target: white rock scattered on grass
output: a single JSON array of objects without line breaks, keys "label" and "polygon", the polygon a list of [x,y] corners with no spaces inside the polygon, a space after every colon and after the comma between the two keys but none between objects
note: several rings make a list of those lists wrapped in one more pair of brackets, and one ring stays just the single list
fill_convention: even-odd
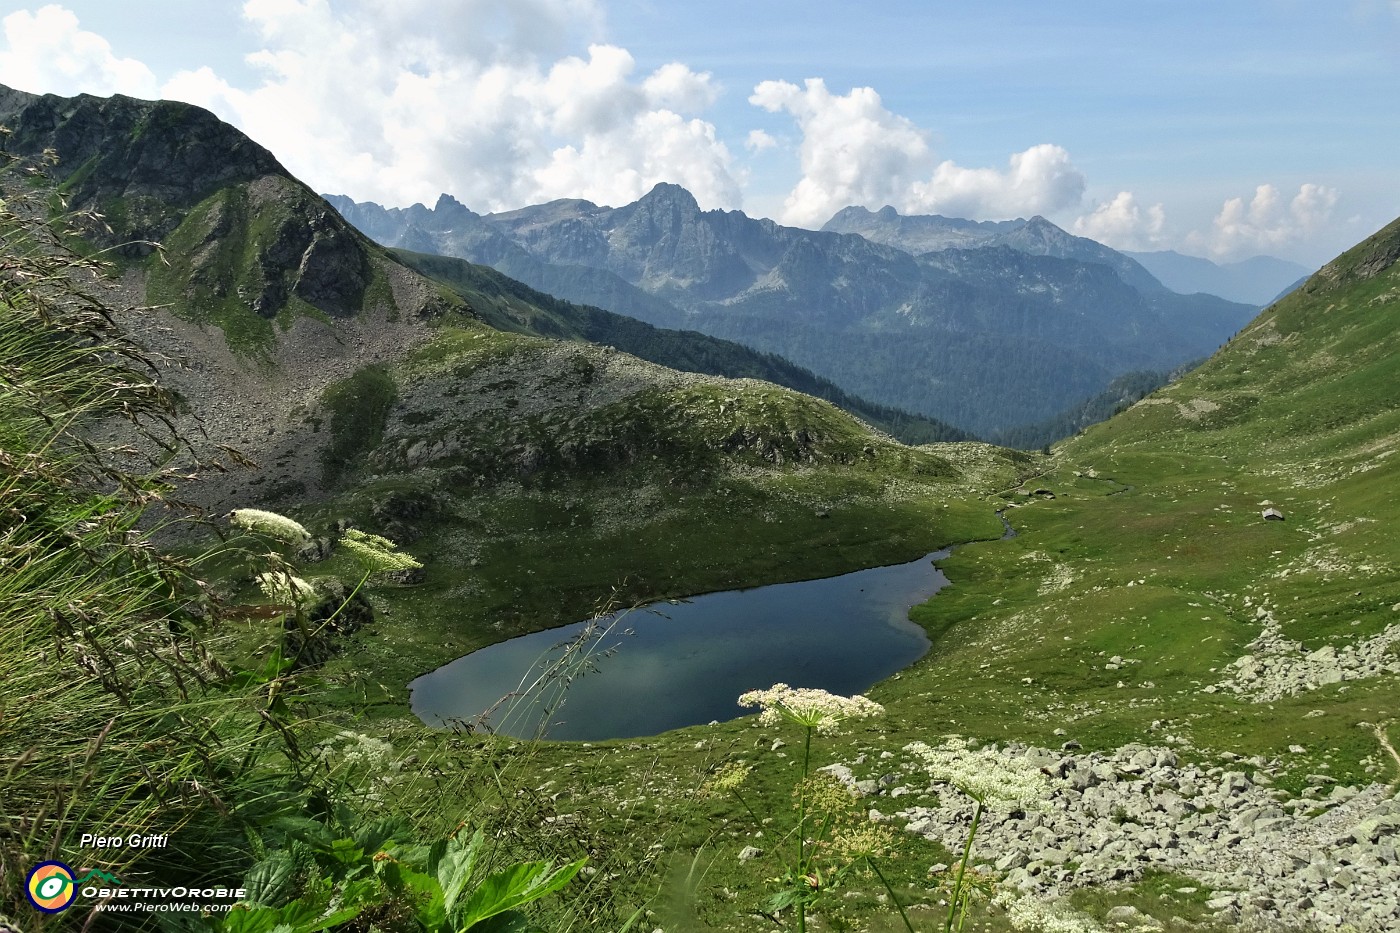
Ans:
[{"label": "white rock scattered on grass", "polygon": [[[1058,899],[1078,887],[1136,880],[1149,870],[1185,875],[1214,893],[1208,905],[1224,921],[1262,929],[1293,928],[1340,930],[1345,923],[1358,933],[1378,933],[1400,929],[1400,799],[1383,784],[1346,788],[1324,775],[1295,800],[1268,784],[1270,761],[1256,756],[1224,767],[1180,762],[1172,749],[1130,744],[1110,753],[1072,754],[1012,743],[995,750],[1010,763],[1042,768],[1058,780],[1040,810],[983,815],[976,848],[980,861],[995,863],[1004,887],[1036,899]],[[891,822],[960,852],[974,807],[962,794],[943,793],[937,806],[911,806],[889,815]],[[861,781],[845,767],[831,770],[847,785],[870,784],[873,793],[893,796],[874,781]],[[1118,923],[1150,925],[1148,916],[1126,917]],[[1317,784],[1333,784],[1325,799],[1317,797]],[[921,763],[911,758],[905,770],[917,769]],[[1179,889],[1183,895],[1197,892],[1195,885]]]},{"label": "white rock scattered on grass", "polygon": [[1400,674],[1400,663],[1391,654],[1392,646],[1400,642],[1400,624],[1393,624],[1374,636],[1338,647],[1329,645],[1307,652],[1301,642],[1284,637],[1281,623],[1271,609],[1259,605],[1255,610],[1255,617],[1263,626],[1260,634],[1246,647],[1249,652],[1229,665],[1225,679],[1205,691],[1225,690],[1255,702],[1268,702],[1314,690],[1332,684],[1390,674]]}]

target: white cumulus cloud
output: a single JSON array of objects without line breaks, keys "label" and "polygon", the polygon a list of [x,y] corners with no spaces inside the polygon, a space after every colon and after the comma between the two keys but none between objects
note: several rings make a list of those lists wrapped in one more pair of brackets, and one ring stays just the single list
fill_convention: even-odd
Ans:
[{"label": "white cumulus cloud", "polygon": [[106,95],[117,93],[143,97],[153,97],[158,91],[158,80],[148,67],[138,60],[117,57],[108,41],[99,35],[81,29],[77,15],[58,5],[47,5],[33,12],[22,10],[6,15],[2,22],[6,48],[0,51],[0,83],[36,93],[54,93],[67,96],[79,93]]},{"label": "white cumulus cloud", "polygon": [[134,93],[179,99],[209,108],[272,150],[291,172],[318,189],[396,205],[433,200],[445,190],[478,210],[501,210],[561,197],[581,197],[612,205],[634,200],[662,180],[686,186],[705,207],[739,207],[740,189],[730,154],[704,113],[720,92],[711,76],[674,62],[640,75],[629,51],[612,45],[586,42],[602,21],[595,0],[458,0],[449,11],[433,0],[341,0],[245,0],[241,15],[253,27],[259,47],[245,57],[258,76],[253,86],[236,86],[208,67],[178,73],[160,83],[142,63],[116,57],[105,39],[80,29],[76,16],[57,6],[5,18],[8,48],[0,51],[0,80],[42,90]]},{"label": "white cumulus cloud", "polygon": [[727,149],[699,113],[712,104],[718,91],[710,76],[674,62],[637,77],[634,58],[624,49],[605,44],[588,45],[585,55],[561,53],[596,20],[596,8],[580,0],[472,0],[448,18],[428,0],[383,5],[365,0],[330,8],[324,0],[248,0],[243,14],[257,27],[265,47],[248,60],[266,76],[261,86],[247,92],[180,75],[171,85],[237,122],[280,155],[287,167],[319,188],[396,204],[431,200],[444,189],[478,210],[500,210],[567,196],[615,204],[634,200],[661,180],[685,185],[706,206],[738,206],[740,196]]},{"label": "white cumulus cloud", "polygon": [[1072,232],[1120,250],[1147,251],[1167,248],[1165,209],[1160,203],[1147,207],[1141,206],[1132,192],[1121,191],[1111,200],[1099,204],[1090,213],[1077,217],[1072,226]]},{"label": "white cumulus cloud", "polygon": [[984,168],[970,169],[945,161],[939,164],[930,183],[913,185],[914,200],[923,211],[976,218],[995,219],[1054,212],[1077,205],[1082,200],[1086,179],[1073,165],[1066,150],[1053,144],[1040,144],[1010,156],[1007,171]]},{"label": "white cumulus cloud", "polygon": [[1086,182],[1062,147],[1043,143],[1011,156],[1006,170],[962,167],[949,160],[937,161],[925,131],[906,118],[887,109],[874,88],[854,88],[845,95],[833,94],[822,79],[812,78],[801,87],[786,81],[767,80],[757,85],[748,101],[769,112],[787,112],[803,134],[799,150],[801,177],[784,202],[783,220],[806,226],[819,225],[839,209],[853,204],[877,207],[889,204],[906,213],[941,213],[983,219],[996,219],[1058,211],[1079,204]]},{"label": "white cumulus cloud", "polygon": [[745,145],[750,151],[757,152],[776,147],[779,143],[772,135],[761,129],[751,129],[747,135]]},{"label": "white cumulus cloud", "polygon": [[1226,200],[1207,233],[1195,232],[1188,237],[1188,243],[1197,248],[1206,249],[1218,258],[1233,259],[1262,252],[1276,251],[1305,241],[1323,230],[1329,223],[1339,195],[1336,189],[1318,184],[1301,184],[1296,195],[1289,199],[1272,184],[1258,185],[1251,200],[1239,196]]}]

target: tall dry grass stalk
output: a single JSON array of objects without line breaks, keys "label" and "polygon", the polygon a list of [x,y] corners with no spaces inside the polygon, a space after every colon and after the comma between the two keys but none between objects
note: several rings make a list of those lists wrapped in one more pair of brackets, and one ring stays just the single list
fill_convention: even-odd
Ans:
[{"label": "tall dry grass stalk", "polygon": [[[84,225],[101,222],[94,215],[51,214],[55,196],[41,183],[40,169],[0,153],[0,264],[0,909],[37,930],[51,920],[28,907],[21,886],[34,862],[56,857],[115,872],[213,876],[238,860],[240,821],[281,794],[256,771],[235,781],[231,764],[246,756],[258,725],[251,705],[225,688],[226,672],[209,649],[215,604],[188,564],[151,546],[151,530],[176,516],[163,511],[179,478],[182,443],[172,427],[175,406],[142,349],[125,336],[104,301],[105,264],[70,247]],[[171,833],[169,848],[83,851],[75,843],[84,832],[114,835]],[[258,737],[271,754],[275,738]]]}]

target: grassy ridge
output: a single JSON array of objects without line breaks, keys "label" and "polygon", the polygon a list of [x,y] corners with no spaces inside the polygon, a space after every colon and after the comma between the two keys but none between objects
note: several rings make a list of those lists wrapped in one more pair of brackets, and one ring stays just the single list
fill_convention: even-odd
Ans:
[{"label": "grassy ridge", "polygon": [[[1281,758],[1295,786],[1319,768],[1345,782],[1395,778],[1373,735],[1357,723],[1386,720],[1400,701],[1393,675],[1352,679],[1260,703],[1208,688],[1220,684],[1263,629],[1261,605],[1276,616],[1283,637],[1300,642],[1302,652],[1356,645],[1400,622],[1400,549],[1386,529],[1397,519],[1395,451],[1400,444],[1400,355],[1394,319],[1400,304],[1400,272],[1375,260],[1394,253],[1400,227],[1395,224],[1337,260],[1304,288],[1269,309],[1202,368],[1056,451],[1060,469],[1037,481],[1058,494],[1010,513],[1022,534],[1012,541],[964,549],[946,567],[958,584],[937,600],[951,627],[934,660],[942,681],[930,697],[951,702],[982,731],[1048,742],[1057,726],[1095,747],[1174,734],[1206,754],[1222,751]],[[1260,514],[1268,501],[1286,513],[1284,522],[1266,522]],[[1105,659],[1115,655],[1140,661],[1109,672]],[[1032,677],[1033,683],[1004,686],[1011,673]]]},{"label": "grassy ridge", "polygon": [[[505,333],[464,321],[375,377],[397,393],[376,432],[346,429],[343,490],[335,499],[299,513],[317,528],[342,517],[399,539],[429,565],[421,585],[377,595],[387,621],[373,632],[355,637],[328,671],[348,678],[337,704],[387,703],[382,712],[401,715],[409,679],[470,650],[508,637],[585,618],[607,599],[622,604],[840,573],[868,566],[904,561],[953,542],[997,536],[1001,527],[980,494],[1016,482],[1039,458],[977,444],[910,448],[876,437],[846,413],[822,401],[765,383],[681,377],[600,348]],[[370,407],[350,405],[363,419]]]},{"label": "grassy ridge", "polygon": [[775,383],[830,401],[909,444],[973,440],[970,434],[937,420],[857,397],[776,354],[759,352],[730,341],[690,331],[669,330],[596,308],[563,301],[527,287],[491,269],[454,258],[398,250],[396,254],[413,269],[447,284],[469,303],[482,320],[500,329],[562,339],[579,339],[616,348],[646,360],[680,370],[734,378],[755,378]]}]

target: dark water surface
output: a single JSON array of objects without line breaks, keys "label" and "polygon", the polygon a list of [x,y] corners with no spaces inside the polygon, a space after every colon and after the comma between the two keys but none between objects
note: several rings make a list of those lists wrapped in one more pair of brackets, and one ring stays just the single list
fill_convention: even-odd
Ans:
[{"label": "dark water surface", "polygon": [[[927,599],[948,581],[932,564],[949,553],[944,549],[910,563],[863,570],[831,578],[707,594],[675,604],[664,602],[627,614],[597,646],[616,650],[597,661],[598,669],[572,681],[547,733],[551,739],[594,740],[651,735],[678,727],[734,718],[752,712],[736,705],[741,692],[784,682],[796,687],[815,687],[845,695],[858,693],[923,656],[930,644],[922,629],[907,618],[909,608]],[[458,719],[471,721],[536,675],[544,659],[561,653],[557,646],[577,636],[587,623],[526,635],[473,652],[411,682],[411,710],[431,726]],[[517,701],[512,712],[494,712],[487,721],[499,732],[525,738],[537,733],[540,702]]]}]

